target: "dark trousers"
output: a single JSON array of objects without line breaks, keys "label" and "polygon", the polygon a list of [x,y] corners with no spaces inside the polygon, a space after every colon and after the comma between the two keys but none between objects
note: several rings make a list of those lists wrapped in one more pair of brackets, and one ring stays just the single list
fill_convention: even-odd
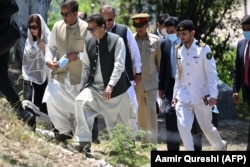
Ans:
[{"label": "dark trousers", "polygon": [[0,90],[7,99],[8,101],[15,110],[16,110],[20,107],[21,103],[18,95],[14,89],[10,80],[8,76],[8,70],[9,54],[10,54],[9,51],[1,55],[0,56]]},{"label": "dark trousers", "polygon": [[[40,85],[29,81],[24,81],[23,86],[23,92],[24,100],[28,100],[32,102],[40,109],[40,111],[46,114],[48,113],[46,103],[42,103],[42,99],[47,85],[47,81]],[[32,113],[33,113],[34,116],[29,120],[28,125],[35,128],[36,120],[36,116],[35,112],[32,109],[28,108],[24,108],[27,110]]]},{"label": "dark trousers", "polygon": [[[246,87],[247,100],[246,98],[247,101],[248,109],[249,114],[250,112],[250,87]],[[250,151],[250,121],[249,123],[248,133],[247,146],[246,151]]]},{"label": "dark trousers", "polygon": [[98,127],[98,117],[95,117],[93,126],[92,131],[92,140],[94,140],[98,139],[99,130]]}]

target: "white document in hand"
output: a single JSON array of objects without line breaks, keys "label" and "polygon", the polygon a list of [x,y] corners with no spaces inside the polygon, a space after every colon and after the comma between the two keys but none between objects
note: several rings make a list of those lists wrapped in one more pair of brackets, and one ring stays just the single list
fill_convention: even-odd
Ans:
[{"label": "white document in hand", "polygon": [[59,61],[59,68],[63,68],[69,61],[69,59],[64,56],[62,56]]}]

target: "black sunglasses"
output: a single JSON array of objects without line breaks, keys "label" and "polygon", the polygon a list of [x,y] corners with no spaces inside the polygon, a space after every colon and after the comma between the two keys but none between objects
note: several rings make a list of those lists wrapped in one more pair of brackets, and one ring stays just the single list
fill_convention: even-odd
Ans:
[{"label": "black sunglasses", "polygon": [[99,26],[97,26],[90,28],[88,26],[87,30],[91,32],[94,32],[97,28]]},{"label": "black sunglasses", "polygon": [[29,25],[29,29],[37,30],[39,27],[36,25],[33,26]]},{"label": "black sunglasses", "polygon": [[61,12],[61,14],[60,12],[61,16],[69,17],[70,16],[74,13],[72,12],[65,13]]},{"label": "black sunglasses", "polygon": [[104,20],[110,22],[114,20],[113,18],[109,18],[109,19]]}]

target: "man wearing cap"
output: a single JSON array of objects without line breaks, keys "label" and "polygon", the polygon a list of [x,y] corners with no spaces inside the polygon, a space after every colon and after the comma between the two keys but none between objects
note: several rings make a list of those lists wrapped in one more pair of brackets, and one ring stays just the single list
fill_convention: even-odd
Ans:
[{"label": "man wearing cap", "polygon": [[177,118],[178,129],[185,148],[186,150],[190,151],[194,151],[194,146],[191,131],[192,126],[195,116],[199,124],[201,129],[208,140],[212,146],[216,150],[226,150],[227,146],[226,141],[222,140],[217,130],[212,123],[212,106],[216,104],[218,95],[217,84],[217,73],[215,61],[212,55],[211,50],[209,46],[203,43],[199,42],[194,38],[195,32],[195,28],[192,20],[183,20],[178,24],[177,29],[178,35],[183,44],[176,48],[177,74],[176,74],[173,97],[172,104],[175,105],[176,110]]},{"label": "man wearing cap", "polygon": [[[163,23],[168,34],[168,36],[161,40],[161,57],[159,77],[159,87],[158,85],[159,93],[159,97],[165,101],[164,115],[165,119],[166,127],[166,135],[167,133],[166,139],[167,147],[168,151],[179,151],[180,143],[180,137],[177,126],[177,120],[176,113],[173,107],[171,107],[171,103],[173,94],[173,89],[175,81],[176,71],[176,65],[175,46],[181,43],[181,42],[177,35],[177,26],[179,22],[178,17],[169,16]],[[195,151],[201,151],[202,147],[202,136],[199,129],[200,129],[196,119],[194,119],[194,123],[192,128],[192,132],[194,144]]]},{"label": "man wearing cap", "polygon": [[160,48],[160,38],[154,34],[148,33],[147,29],[149,25],[149,15],[145,13],[140,13],[142,14],[137,14],[131,17],[133,21],[133,25],[135,28],[136,32],[134,36],[139,48],[141,56],[142,66],[142,79],[140,83],[135,87],[137,99],[139,107],[138,114],[138,122],[141,129],[145,131],[149,131],[152,135],[146,135],[142,142],[150,142],[156,144],[157,142],[157,137],[158,133],[157,132],[158,128],[157,124],[156,103],[158,84],[158,74],[160,63],[160,55],[161,57]]}]

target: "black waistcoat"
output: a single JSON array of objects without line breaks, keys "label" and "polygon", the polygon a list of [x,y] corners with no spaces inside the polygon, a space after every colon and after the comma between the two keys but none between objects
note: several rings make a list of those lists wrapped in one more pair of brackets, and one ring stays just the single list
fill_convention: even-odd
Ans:
[{"label": "black waistcoat", "polygon": [[134,80],[134,77],[132,65],[131,55],[130,51],[128,47],[127,32],[127,26],[119,24],[117,24],[112,28],[112,32],[122,37],[124,41],[126,50],[126,56],[125,65],[126,71],[129,77],[129,78],[131,81]]},{"label": "black waistcoat", "polygon": [[[87,86],[93,82],[94,76],[96,71],[97,57],[98,56],[97,51],[97,46],[99,46],[100,62],[101,71],[105,89],[108,84],[114,68],[115,56],[115,49],[117,41],[119,36],[115,34],[109,33],[106,32],[103,38],[98,41],[91,37],[86,39],[86,51],[87,51],[90,62],[90,74],[91,72]],[[115,97],[125,92],[130,86],[130,82],[125,72],[126,71],[124,71],[116,85],[113,87],[113,91],[111,95],[111,97]]]}]

